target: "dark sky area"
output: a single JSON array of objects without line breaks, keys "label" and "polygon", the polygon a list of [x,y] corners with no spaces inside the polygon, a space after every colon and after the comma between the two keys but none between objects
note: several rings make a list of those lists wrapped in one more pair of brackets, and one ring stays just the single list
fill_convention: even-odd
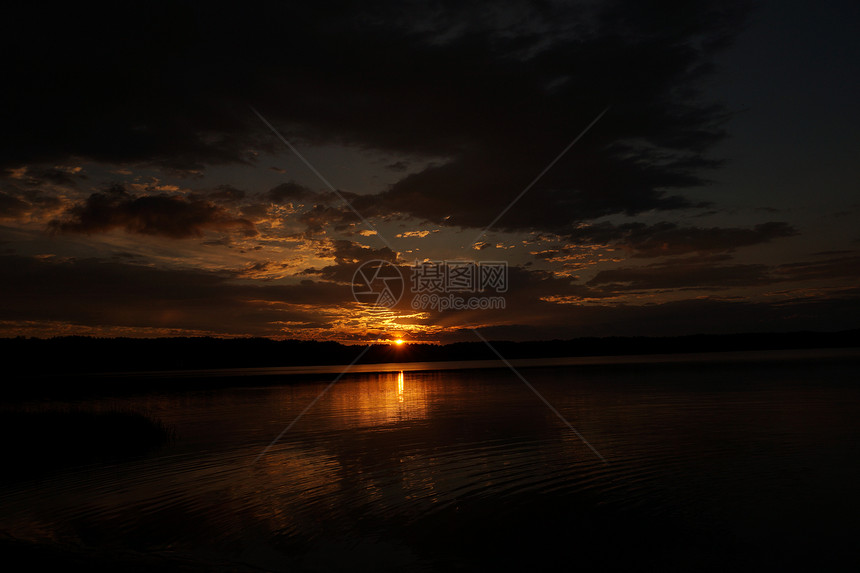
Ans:
[{"label": "dark sky area", "polygon": [[[220,12],[202,3],[125,3],[98,14],[74,4],[48,9],[29,4],[7,9],[2,36],[3,94],[0,174],[0,335],[255,336],[360,341],[401,338],[442,342],[470,338],[465,328],[478,327],[490,338],[524,339],[856,328],[860,325],[860,4],[853,2],[656,2],[598,0],[575,2],[246,2]],[[504,309],[463,311],[414,310],[406,297],[392,309],[370,308],[353,300],[351,279],[361,263],[376,259],[391,261],[405,272],[414,261],[464,260],[507,261],[510,274]],[[592,127],[484,234],[479,235],[598,116]],[[336,190],[328,187],[253,111],[257,110]]]}]

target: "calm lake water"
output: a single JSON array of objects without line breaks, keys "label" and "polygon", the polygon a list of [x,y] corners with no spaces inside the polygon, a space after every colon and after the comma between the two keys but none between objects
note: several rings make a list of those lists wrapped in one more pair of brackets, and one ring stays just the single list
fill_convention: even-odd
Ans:
[{"label": "calm lake water", "polygon": [[102,551],[160,552],[202,561],[235,562],[274,571],[437,571],[505,566],[532,570],[631,567],[638,569],[720,569],[745,566],[788,569],[808,567],[855,570],[860,562],[854,549],[860,526],[860,361],[855,354],[753,354],[695,357],[681,361],[601,359],[602,363],[523,367],[522,374],[607,460],[603,462],[519,379],[507,369],[364,372],[345,375],[255,463],[262,451],[329,383],[325,379],[283,378],[284,384],[86,401],[92,409],[132,406],[145,409],[175,427],[179,439],[145,457],[66,470],[34,482],[0,485],[0,529],[18,538],[56,542]]}]

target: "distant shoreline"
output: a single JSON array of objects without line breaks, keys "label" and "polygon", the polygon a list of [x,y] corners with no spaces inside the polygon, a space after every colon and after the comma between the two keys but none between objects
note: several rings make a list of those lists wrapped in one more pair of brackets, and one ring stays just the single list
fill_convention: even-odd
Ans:
[{"label": "distant shoreline", "polygon": [[507,370],[512,366],[518,371],[533,368],[573,367],[585,369],[644,369],[652,367],[697,369],[705,367],[736,368],[753,368],[763,365],[791,368],[801,364],[810,365],[816,363],[832,366],[842,363],[860,364],[860,347],[839,348],[721,351],[690,353],[589,356],[536,358],[516,358],[505,361],[497,360],[422,361],[275,367],[262,367],[159,371],[33,374],[5,379],[0,404],[12,405],[36,402],[76,400],[102,397],[210,391],[232,388],[264,387],[300,383],[327,383],[343,374],[346,379],[356,376],[443,371]]},{"label": "distant shoreline", "polygon": [[[567,366],[587,366],[719,362],[720,363],[769,361],[778,359],[787,361],[838,358],[860,358],[860,347],[843,348],[822,348],[767,350],[721,351],[693,353],[583,356],[511,359],[507,363],[516,368]],[[231,368],[188,370],[125,372],[100,373],[92,375],[105,377],[124,376],[194,378],[198,377],[267,376],[291,376],[351,373],[364,374],[399,372],[423,372],[432,371],[510,368],[503,360],[461,360],[451,361],[401,362],[298,366]]]},{"label": "distant shoreline", "polygon": [[120,338],[64,337],[42,339],[21,337],[0,339],[0,354],[4,359],[5,372],[15,377],[86,375],[90,374],[170,371],[181,372],[205,370],[334,366],[355,363],[364,364],[498,360],[495,350],[507,360],[615,356],[670,355],[721,352],[791,350],[834,348],[860,348],[860,329],[838,332],[751,333],[710,335],[701,334],[670,337],[614,337],[520,342],[492,340],[492,348],[479,340],[441,345],[423,343],[398,345],[374,344],[369,347],[346,345],[335,342],[254,338],[156,338],[152,339]]}]

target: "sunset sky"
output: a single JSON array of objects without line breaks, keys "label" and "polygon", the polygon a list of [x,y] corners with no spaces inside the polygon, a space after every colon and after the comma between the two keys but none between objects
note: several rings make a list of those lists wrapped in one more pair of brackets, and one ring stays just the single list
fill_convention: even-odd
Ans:
[{"label": "sunset sky", "polygon": [[[231,13],[215,13],[203,4],[126,3],[109,15],[88,14],[76,3],[45,13],[32,5],[6,10],[2,52],[5,100],[0,141],[0,336],[98,335],[103,336],[261,336],[358,342],[392,338],[433,341],[475,340],[465,329],[478,326],[489,339],[526,339],[857,328],[860,315],[860,4],[853,2],[592,2],[242,3]],[[388,260],[403,268],[424,260],[508,261],[510,278],[505,310],[415,311],[405,298],[393,309],[371,308],[352,299],[352,278],[361,261]],[[605,109],[604,114],[476,244],[476,237]],[[337,191],[333,192],[253,113],[256,108]],[[373,226],[358,218],[342,197]]]}]

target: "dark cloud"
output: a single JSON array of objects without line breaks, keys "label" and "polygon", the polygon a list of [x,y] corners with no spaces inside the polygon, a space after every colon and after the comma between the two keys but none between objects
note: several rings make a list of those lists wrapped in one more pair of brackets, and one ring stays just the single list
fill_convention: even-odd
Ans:
[{"label": "dark cloud", "polygon": [[269,190],[266,194],[266,198],[270,201],[276,203],[283,203],[303,200],[316,196],[316,193],[307,187],[292,181],[279,185]]},{"label": "dark cloud", "polygon": [[387,247],[375,249],[348,240],[338,239],[324,246],[321,250],[317,252],[317,256],[324,258],[334,258],[334,264],[321,268],[307,268],[301,274],[317,276],[326,280],[342,283],[351,283],[356,271],[360,265],[368,261],[383,260],[399,265],[402,276],[408,276],[408,268],[397,261],[397,254]]},{"label": "dark cloud", "polygon": [[[336,243],[325,252],[336,257],[335,265],[307,273],[309,277],[325,275],[325,280],[307,280],[294,284],[260,281],[258,277],[282,269],[283,261],[259,261],[237,270],[219,271],[160,269],[117,260],[34,258],[19,256],[0,256],[0,272],[4,278],[0,291],[0,321],[33,325],[57,322],[85,327],[144,329],[177,329],[228,335],[301,336],[309,329],[334,329],[354,307],[349,286],[355,268],[362,260],[394,256],[382,250],[363,249],[356,244]],[[420,336],[450,340],[463,336],[462,328],[479,325],[487,337],[518,339],[598,335],[687,334],[698,332],[722,332],[852,328],[860,306],[860,294],[855,281],[824,295],[804,289],[773,302],[707,298],[637,305],[598,291],[603,285],[587,286],[551,273],[512,267],[505,311],[435,312],[403,319],[411,323],[446,329]],[[551,296],[590,297],[593,303],[556,304]],[[763,270],[733,271],[746,282],[754,282]],[[723,284],[718,278],[701,278]],[[408,295],[401,303],[408,308]],[[834,273],[840,263],[833,260]],[[851,267],[857,272],[856,259]]]},{"label": "dark cloud", "polygon": [[32,187],[36,187],[46,184],[74,187],[81,181],[87,179],[86,174],[80,168],[74,167],[67,167],[25,166],[15,173],[11,170],[6,170],[20,183]]},{"label": "dark cloud", "polygon": [[408,167],[408,163],[401,161],[396,161],[396,162],[386,165],[387,169],[397,172],[405,171]]},{"label": "dark cloud", "polygon": [[8,194],[4,192],[0,192],[0,219],[15,219],[27,213],[32,206],[18,197]]},{"label": "dark cloud", "polygon": [[851,256],[845,256],[824,260],[790,263],[779,265],[775,270],[778,276],[784,280],[814,280],[823,279],[828,280],[844,278],[860,279],[860,256],[855,255]]},{"label": "dark cloud", "polygon": [[332,206],[324,204],[316,204],[311,208],[304,211],[298,217],[299,222],[306,226],[306,234],[311,235],[323,233],[328,226],[332,226],[335,231],[344,231],[361,222],[361,221],[352,210],[338,206]]},{"label": "dark cloud", "polygon": [[809,261],[776,265],[754,264],[720,264],[725,258],[710,256],[679,259],[637,267],[627,267],[599,271],[586,285],[596,290],[612,293],[622,293],[626,291],[663,290],[703,290],[766,285],[803,281],[825,281],[834,286],[841,280],[860,279],[860,256],[841,257],[822,261]]},{"label": "dark cloud", "polygon": [[113,163],[153,163],[176,169],[199,170],[205,165],[254,161],[252,151],[281,149],[278,142],[247,108],[252,103],[290,138],[315,143],[334,143],[449,159],[395,183],[391,190],[363,200],[370,214],[399,212],[450,225],[482,227],[513,198],[607,105],[613,106],[596,127],[498,225],[505,229],[566,230],[575,222],[602,215],[687,208],[692,204],[675,191],[703,183],[701,171],[717,164],[704,153],[722,137],[726,110],[700,97],[699,84],[711,70],[715,51],[727,45],[746,13],[746,2],[667,3],[645,9],[636,0],[614,0],[605,2],[535,3],[513,1],[459,4],[343,3],[332,9],[310,4],[263,3],[245,10],[223,12],[179,2],[155,8],[127,4],[110,14],[117,22],[93,19],[70,7],[34,14],[28,4],[17,5],[7,17],[18,24],[3,36],[4,72],[9,89],[0,155],[9,166],[78,157]]},{"label": "dark cloud", "polygon": [[237,281],[237,271],[219,272],[195,270],[168,270],[107,260],[86,259],[48,260],[17,256],[0,256],[0,271],[4,277],[0,302],[0,320],[36,323],[59,321],[81,326],[183,329],[233,335],[285,335],[281,323],[296,323],[310,328],[326,326],[331,319],[320,309],[325,305],[340,302],[350,296],[348,287],[310,281],[295,285],[254,284],[250,281]]},{"label": "dark cloud", "polygon": [[[684,277],[685,273],[698,274],[698,279],[713,285],[712,289],[769,285],[785,282],[787,277],[778,277],[778,269],[754,265],[728,265],[713,271],[691,260],[683,264],[662,265],[639,274],[629,273],[611,278],[624,279],[626,283],[585,284],[544,271],[531,271],[515,267],[510,269],[510,288],[505,295],[506,309],[495,311],[433,312],[410,319],[411,323],[432,327],[444,326],[446,340],[475,338],[465,328],[478,324],[487,337],[511,340],[565,338],[575,336],[613,336],[693,334],[698,332],[725,333],[748,331],[828,330],[853,327],[855,318],[840,313],[860,311],[860,290],[849,280],[840,288],[801,288],[794,292],[787,290],[768,300],[757,300],[742,296],[715,296],[699,292],[696,298],[674,300],[662,291],[698,289],[698,285]],[[634,295],[645,290],[658,295],[640,300]]]},{"label": "dark cloud", "polygon": [[770,222],[757,225],[751,228],[721,227],[683,227],[674,223],[662,222],[651,225],[640,223],[630,223],[618,225],[604,223],[579,227],[566,237],[572,241],[588,243],[609,244],[619,247],[630,253],[635,257],[646,258],[673,255],[683,255],[696,252],[706,253],[730,252],[740,248],[765,243],[775,239],[798,235],[798,230],[784,222]]},{"label": "dark cloud", "polygon": [[[554,305],[553,313],[532,314],[533,320],[511,321],[481,328],[482,333],[490,339],[515,340],[566,338],[577,336],[671,336],[701,333],[708,334],[725,334],[743,332],[835,331],[856,328],[856,322],[854,318],[860,310],[860,290],[852,289],[830,298],[800,297],[784,301],[780,304],[742,299],[733,300],[710,298],[703,298],[644,305],[565,305],[564,309]],[[452,332],[448,336],[468,340],[475,339],[471,332]]]},{"label": "dark cloud", "polygon": [[51,221],[50,230],[62,233],[101,233],[120,228],[127,232],[148,235],[159,235],[174,238],[200,237],[206,231],[237,231],[247,236],[258,234],[253,224],[246,219],[236,217],[224,208],[205,200],[167,195],[151,195],[133,196],[120,186],[113,186],[108,191],[91,194],[84,202],[69,209],[62,218]]},{"label": "dark cloud", "polygon": [[[681,196],[668,194],[660,189],[689,187],[702,183],[696,177],[674,173],[664,168],[635,166],[620,159],[580,148],[562,163],[557,165],[496,224],[496,228],[508,231],[533,230],[567,233],[582,221],[615,214],[633,215],[652,210],[671,210],[691,208],[695,205]],[[451,161],[408,176],[394,185],[391,190],[377,196],[360,198],[356,207],[375,214],[379,211],[405,213],[440,224],[482,228],[486,226],[518,196],[567,143],[559,141],[557,146],[541,145],[543,153],[538,157],[533,143],[528,151],[497,148],[459,157]]]},{"label": "dark cloud", "polygon": [[230,248],[233,248],[233,243],[232,239],[228,236],[221,236],[216,239],[206,240],[201,242],[202,245],[207,246],[222,246]]},{"label": "dark cloud", "polygon": [[262,280],[271,280],[276,277],[272,275],[282,274],[284,270],[291,265],[288,263],[264,260],[248,264],[244,268],[234,271],[233,274],[238,278],[258,278]]},{"label": "dark cloud", "polygon": [[61,199],[51,194],[47,194],[36,188],[20,187],[12,183],[7,182],[3,185],[4,190],[0,191],[0,219],[15,220],[21,220],[43,212],[50,212],[59,208],[61,204]]},{"label": "dark cloud", "polygon": [[642,267],[602,270],[586,284],[591,287],[601,287],[605,290],[616,292],[623,291],[636,291],[658,289],[693,289],[697,290],[757,285],[774,282],[770,276],[767,265],[754,264],[742,265],[718,265],[708,262],[704,263],[693,260],[679,264],[675,263],[651,265]]},{"label": "dark cloud", "polygon": [[242,201],[246,195],[245,191],[229,185],[221,185],[206,195],[206,199],[217,202],[232,203],[236,203]]},{"label": "dark cloud", "polygon": [[260,220],[264,219],[268,216],[269,204],[256,203],[254,204],[243,205],[240,210],[242,216],[254,220]]}]

